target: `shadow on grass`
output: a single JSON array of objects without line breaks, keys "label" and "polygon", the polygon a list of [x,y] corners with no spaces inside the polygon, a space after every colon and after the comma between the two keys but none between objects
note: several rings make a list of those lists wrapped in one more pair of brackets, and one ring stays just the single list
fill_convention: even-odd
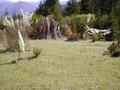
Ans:
[{"label": "shadow on grass", "polygon": [[13,61],[0,64],[1,65],[10,65],[15,64],[22,60],[23,60],[23,58],[19,58],[15,60],[13,60]]},{"label": "shadow on grass", "polygon": [[13,61],[5,63],[0,64],[1,65],[10,65],[18,63],[16,62],[18,61],[14,60]]},{"label": "shadow on grass", "polygon": [[37,56],[32,56],[27,58],[29,61],[35,59],[36,57]]},{"label": "shadow on grass", "polygon": [[109,56],[113,58],[117,58],[120,57],[120,52],[112,52],[112,53],[108,51],[104,51],[103,55],[105,56],[105,55]]},{"label": "shadow on grass", "polygon": [[74,42],[78,40],[72,40],[66,39],[65,42]]},{"label": "shadow on grass", "polygon": [[19,58],[10,62],[8,62],[0,64],[0,66],[3,65],[10,65],[15,64],[22,60],[27,59],[29,61],[33,60],[39,57],[37,56],[30,56],[32,57],[20,58]]},{"label": "shadow on grass", "polygon": [[105,56],[106,55],[110,55],[110,52],[108,51],[104,51],[103,55]]},{"label": "shadow on grass", "polygon": [[0,54],[7,53],[8,52],[7,48],[6,50],[0,49]]}]

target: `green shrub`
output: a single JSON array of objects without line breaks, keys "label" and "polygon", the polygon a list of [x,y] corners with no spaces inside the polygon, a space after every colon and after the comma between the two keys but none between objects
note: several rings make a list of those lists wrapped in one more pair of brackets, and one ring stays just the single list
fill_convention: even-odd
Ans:
[{"label": "green shrub", "polygon": [[68,37],[66,41],[77,41],[78,39],[79,38],[75,35]]},{"label": "green shrub", "polygon": [[92,35],[92,42],[98,41],[98,35],[96,33],[93,37]]},{"label": "green shrub", "polygon": [[100,34],[95,34],[94,36],[93,34],[92,41],[93,42],[103,40],[104,40],[104,36],[103,36]]},{"label": "green shrub", "polygon": [[[95,21],[93,23],[93,27],[99,29],[111,29],[112,23],[111,17],[108,15],[105,15],[101,16],[97,16]],[[114,33],[109,33],[111,34],[107,34],[105,37],[105,40],[110,41],[114,38],[112,38],[113,34]]]},{"label": "green shrub", "polygon": [[2,44],[2,46],[5,41],[5,34],[1,29],[0,31],[0,44]]},{"label": "green shrub", "polygon": [[117,44],[113,42],[108,48],[108,49],[110,52],[110,53],[114,51],[115,51],[116,45]]},{"label": "green shrub", "polygon": [[113,20],[112,28],[113,34],[113,39],[119,41],[120,41],[120,26],[119,21],[115,19],[116,20]]},{"label": "green shrub", "polygon": [[[80,36],[81,36],[82,36],[85,30],[86,20],[86,19],[84,15],[75,15],[77,16],[73,16],[71,17],[72,21],[73,22],[74,22],[76,26],[76,30],[75,30],[78,35],[79,32]],[[81,38],[82,38],[83,37],[81,37]]]},{"label": "green shrub", "polygon": [[34,14],[32,18],[32,32],[30,34],[30,38],[33,39],[37,39],[41,37],[40,34],[41,31],[40,31],[42,27],[42,21],[46,18],[44,16],[36,14]]},{"label": "green shrub", "polygon": [[12,28],[8,28],[6,29],[6,33],[7,45],[7,49],[12,52],[17,51],[19,48],[18,38],[17,31]]},{"label": "green shrub", "polygon": [[114,41],[108,48],[108,50],[109,50],[112,57],[116,57],[120,56],[120,42],[115,43]]},{"label": "green shrub", "polygon": [[33,51],[34,57],[36,58],[41,54],[42,50],[43,49],[38,48],[34,48]]},{"label": "green shrub", "polygon": [[60,24],[60,29],[62,36],[66,36],[66,30],[65,26],[66,25]]},{"label": "green shrub", "polygon": [[71,20],[75,23],[76,27],[76,33],[80,35],[78,36],[82,36],[81,37],[79,37],[83,39],[83,35],[86,29],[85,27],[87,23],[88,24],[91,25],[95,19],[95,15],[93,14],[89,14],[91,15],[91,19],[89,23],[87,22],[87,18],[88,14],[83,14],[79,15],[73,16],[72,15]]},{"label": "green shrub", "polygon": [[100,16],[96,17],[95,21],[93,23],[93,27],[100,29],[105,29],[110,28],[112,23],[111,18],[111,17],[107,15],[102,15],[104,16]]},{"label": "green shrub", "polygon": [[67,36],[66,29],[65,23],[66,24],[70,21],[70,17],[63,17],[60,21],[59,23],[61,32],[63,36]]},{"label": "green shrub", "polygon": [[76,33],[77,35],[80,39],[83,38],[83,36],[82,38],[84,31],[87,29],[85,28],[86,24],[87,24],[91,25],[94,21],[95,19],[95,15],[93,14],[89,14],[91,15],[91,19],[89,23],[87,23],[87,18],[88,14],[78,14],[80,15],[75,15],[68,17],[68,16],[61,19],[60,24],[60,25],[64,27],[61,28],[65,27],[65,25],[68,21],[70,23],[72,32]]}]

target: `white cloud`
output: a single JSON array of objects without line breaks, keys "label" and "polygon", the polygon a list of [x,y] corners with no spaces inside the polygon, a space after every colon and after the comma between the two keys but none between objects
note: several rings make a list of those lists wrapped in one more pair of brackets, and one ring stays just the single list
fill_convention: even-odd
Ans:
[{"label": "white cloud", "polygon": [[[7,1],[17,2],[20,1],[33,2],[39,2],[40,0],[5,0]],[[60,2],[67,1],[69,0],[60,0]],[[4,0],[2,0],[4,1],[6,1]]]},{"label": "white cloud", "polygon": [[7,1],[16,2],[20,1],[31,2],[36,2],[41,0],[4,0],[2,1]]}]

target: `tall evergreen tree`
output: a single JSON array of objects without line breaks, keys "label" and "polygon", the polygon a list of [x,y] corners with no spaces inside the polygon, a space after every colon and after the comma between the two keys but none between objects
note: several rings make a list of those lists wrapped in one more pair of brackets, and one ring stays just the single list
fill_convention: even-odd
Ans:
[{"label": "tall evergreen tree", "polygon": [[81,0],[80,2],[80,6],[81,8],[80,9],[81,13],[93,13],[101,15],[108,14],[110,14],[112,10],[112,7],[116,4],[117,0]]},{"label": "tall evergreen tree", "polygon": [[80,3],[80,9],[81,13],[89,13],[89,0],[81,0]]},{"label": "tall evergreen tree", "polygon": [[44,2],[46,14],[49,15],[53,15],[58,19],[60,19],[62,15],[60,9],[60,5],[59,0],[51,0],[53,1],[49,0],[47,0]]},{"label": "tall evergreen tree", "polygon": [[89,10],[88,8],[89,12],[90,13],[94,13],[95,12],[94,7],[95,9],[95,5],[93,0],[89,0],[88,5]]},{"label": "tall evergreen tree", "polygon": [[119,42],[120,40],[120,0],[118,0],[116,4],[116,6],[115,4],[112,10],[112,20],[113,22],[112,27],[114,34],[114,38],[118,40]]},{"label": "tall evergreen tree", "polygon": [[94,10],[96,14],[100,13],[100,15],[109,14],[111,13],[112,9],[112,8],[115,4],[117,1],[118,0],[93,0],[95,6],[95,10]]},{"label": "tall evergreen tree", "polygon": [[39,7],[36,11],[37,14],[40,14],[44,16],[53,15],[58,19],[60,19],[62,15],[60,9],[60,7],[59,0],[51,0],[53,1],[49,0],[45,0],[45,1],[40,3],[39,6]]},{"label": "tall evergreen tree", "polygon": [[36,10],[36,14],[40,14],[44,16],[46,16],[46,11],[45,10],[44,3],[42,2],[40,2],[39,6]]},{"label": "tall evergreen tree", "polygon": [[71,16],[69,15],[75,14],[79,14],[80,10],[80,5],[79,5],[77,0],[69,0],[67,3],[67,7],[65,9],[65,14]]}]

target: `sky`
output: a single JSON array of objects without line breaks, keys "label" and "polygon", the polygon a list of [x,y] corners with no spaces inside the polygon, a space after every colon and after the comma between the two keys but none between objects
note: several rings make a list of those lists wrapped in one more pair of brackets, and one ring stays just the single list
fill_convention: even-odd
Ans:
[{"label": "sky", "polygon": [[[38,2],[43,0],[3,0],[4,1],[9,1],[16,2],[20,1],[31,2]],[[65,2],[69,0],[60,0],[60,2],[66,1]],[[51,0],[51,1],[52,1],[53,0]],[[2,0],[1,0],[1,1],[2,1]]]}]

